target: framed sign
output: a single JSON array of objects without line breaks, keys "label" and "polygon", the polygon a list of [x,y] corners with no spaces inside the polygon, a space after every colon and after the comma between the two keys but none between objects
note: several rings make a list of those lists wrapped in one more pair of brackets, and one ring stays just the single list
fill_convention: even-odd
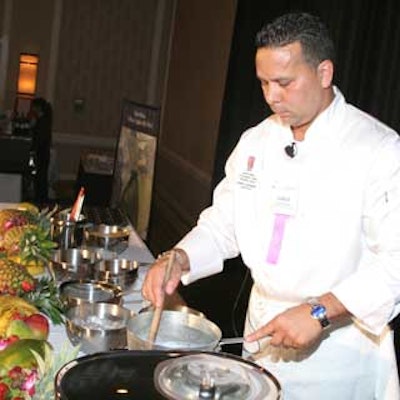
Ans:
[{"label": "framed sign", "polygon": [[126,211],[132,224],[141,237],[146,240],[151,207],[155,157],[160,120],[160,109],[130,101],[124,99],[122,108],[120,132],[116,152],[111,203],[115,207],[120,207]]}]

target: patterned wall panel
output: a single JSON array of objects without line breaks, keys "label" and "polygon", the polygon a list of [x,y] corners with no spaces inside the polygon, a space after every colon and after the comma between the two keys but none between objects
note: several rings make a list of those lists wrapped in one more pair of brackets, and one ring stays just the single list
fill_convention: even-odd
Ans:
[{"label": "patterned wall panel", "polygon": [[[97,137],[116,137],[118,133],[122,100],[126,98],[141,102],[145,102],[152,45],[157,0],[69,0],[63,2],[63,7],[55,88],[54,115],[55,119],[54,128],[57,132]],[[83,99],[84,103],[81,109],[76,109],[73,102],[77,99]]]}]

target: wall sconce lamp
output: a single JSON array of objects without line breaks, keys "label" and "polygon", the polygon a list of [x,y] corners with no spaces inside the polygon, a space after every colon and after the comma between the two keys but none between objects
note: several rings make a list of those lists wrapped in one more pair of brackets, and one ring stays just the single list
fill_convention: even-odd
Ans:
[{"label": "wall sconce lamp", "polygon": [[29,97],[34,97],[36,90],[37,72],[38,68],[39,56],[32,54],[28,54],[20,54],[19,65],[18,81],[17,86],[17,91],[18,95]]}]

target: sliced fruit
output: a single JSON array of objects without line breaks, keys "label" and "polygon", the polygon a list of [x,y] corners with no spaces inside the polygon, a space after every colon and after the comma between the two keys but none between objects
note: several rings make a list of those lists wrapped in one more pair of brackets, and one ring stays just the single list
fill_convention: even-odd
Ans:
[{"label": "sliced fruit", "polygon": [[17,319],[12,321],[11,321],[7,328],[6,333],[6,337],[16,336],[20,339],[38,339],[29,325],[22,320]]},{"label": "sliced fruit", "polygon": [[0,297],[0,337],[5,337],[7,330],[8,326],[13,320],[18,319],[22,319],[28,316],[39,312],[37,308],[27,301],[17,296],[4,295]]},{"label": "sliced fruit", "polygon": [[51,345],[47,341],[43,340],[31,339],[21,339],[7,346],[4,350],[0,351],[0,364],[4,369],[8,370],[16,366],[23,368],[32,368],[37,366],[37,360],[35,356],[35,353],[39,354],[43,359],[45,357],[46,347],[51,349]]}]

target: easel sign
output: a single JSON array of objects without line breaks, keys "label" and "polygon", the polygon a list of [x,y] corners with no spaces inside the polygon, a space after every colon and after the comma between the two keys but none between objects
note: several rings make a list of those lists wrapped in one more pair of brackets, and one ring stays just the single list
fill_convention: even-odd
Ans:
[{"label": "easel sign", "polygon": [[126,211],[132,224],[142,239],[146,239],[147,235],[151,205],[157,137],[159,132],[160,116],[160,109],[130,101],[124,99],[122,109],[121,124],[115,160],[113,186],[111,204],[115,207],[120,207]]}]

